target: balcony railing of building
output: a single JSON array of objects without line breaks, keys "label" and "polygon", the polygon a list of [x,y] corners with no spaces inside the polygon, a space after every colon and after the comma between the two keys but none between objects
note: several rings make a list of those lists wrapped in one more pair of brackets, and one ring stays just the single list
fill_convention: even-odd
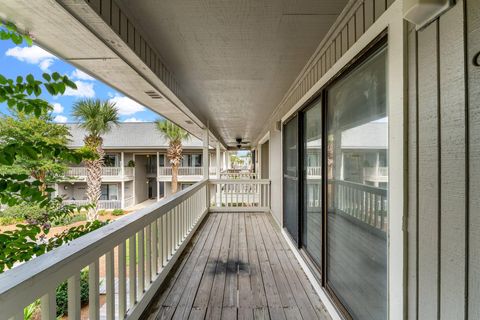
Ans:
[{"label": "balcony railing of building", "polygon": [[[151,206],[126,216],[54,250],[21,265],[0,275],[0,307],[2,319],[23,319],[23,311],[25,307],[39,299],[42,320],[56,320],[56,303],[55,292],[58,285],[66,280],[68,284],[68,318],[80,319],[80,272],[85,269],[89,269],[89,319],[113,318],[126,319],[138,319],[145,310],[165,279],[195,231],[209,211],[268,211],[270,207],[270,180],[212,180],[204,179],[190,187],[162,200]],[[99,286],[100,260],[104,256],[105,266],[105,284],[106,304],[101,315]]]},{"label": "balcony railing of building", "polygon": [[365,179],[365,180],[372,181],[384,182],[388,182],[388,167],[366,167],[364,168],[363,169],[363,175]]},{"label": "balcony railing of building", "polygon": [[[87,171],[86,167],[69,167],[66,173],[66,176],[71,177],[86,177],[87,173]],[[117,177],[121,177],[122,175],[122,168],[120,167],[102,167],[102,176]],[[124,167],[123,175],[126,176],[133,176],[134,174],[134,168],[132,167]]]},{"label": "balcony railing of building", "polygon": [[253,172],[221,172],[220,174],[220,178],[225,180],[225,179],[229,180],[227,179],[256,179],[257,177],[257,173]]}]

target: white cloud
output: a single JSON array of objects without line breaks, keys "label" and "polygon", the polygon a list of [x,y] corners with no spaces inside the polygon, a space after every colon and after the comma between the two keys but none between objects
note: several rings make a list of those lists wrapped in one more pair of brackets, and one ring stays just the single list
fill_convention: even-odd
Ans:
[{"label": "white cloud", "polygon": [[59,103],[54,103],[52,104],[53,108],[53,113],[57,113],[58,114],[63,112],[64,111],[64,107]]},{"label": "white cloud", "polygon": [[75,69],[72,73],[70,77],[73,79],[84,80],[90,81],[94,81],[96,79],[78,69]]},{"label": "white cloud", "polygon": [[58,115],[54,118],[54,122],[61,123],[66,123],[68,120],[68,118],[64,116],[60,115]]},{"label": "white cloud", "polygon": [[93,83],[86,82],[82,81],[74,81],[77,87],[76,91],[75,89],[67,88],[65,91],[64,95],[67,96],[83,97],[87,98],[91,98],[95,97],[95,92],[93,88]]},{"label": "white cloud", "polygon": [[129,118],[128,118],[123,121],[125,122],[145,122],[145,120],[140,119],[133,117]]},{"label": "white cloud", "polygon": [[53,63],[56,57],[43,49],[35,45],[30,47],[18,47],[11,48],[6,51],[5,55],[13,57],[21,61],[37,65],[45,72],[49,71],[48,69]]},{"label": "white cloud", "polygon": [[144,111],[146,107],[144,107],[138,103],[127,97],[117,95],[109,100],[109,101],[114,103],[118,110],[119,115],[132,115],[138,112]]}]

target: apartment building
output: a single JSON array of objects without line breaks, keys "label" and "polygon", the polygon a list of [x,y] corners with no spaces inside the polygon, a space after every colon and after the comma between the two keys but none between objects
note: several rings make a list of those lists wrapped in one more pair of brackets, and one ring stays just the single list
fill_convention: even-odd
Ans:
[{"label": "apartment building", "polygon": [[[147,122],[133,122],[129,123],[121,123],[103,136],[104,142],[103,146],[106,153],[102,170],[102,193],[99,203],[99,209],[126,209],[148,200],[159,200],[171,194],[172,169],[166,156],[168,141],[155,129],[155,123]],[[178,175],[179,189],[182,190],[203,179],[204,173],[202,153],[203,142],[194,136],[183,142],[183,151],[182,162],[179,168]],[[87,204],[86,189],[86,167],[82,164],[68,168],[65,180],[56,184],[56,194],[65,199],[65,203]],[[68,147],[79,148],[84,145],[83,140],[86,135],[85,131],[76,124],[66,124],[70,131],[71,139]],[[215,177],[217,168],[215,149],[209,148],[209,174]],[[220,154],[220,170],[228,168],[228,154],[223,149]]]}]

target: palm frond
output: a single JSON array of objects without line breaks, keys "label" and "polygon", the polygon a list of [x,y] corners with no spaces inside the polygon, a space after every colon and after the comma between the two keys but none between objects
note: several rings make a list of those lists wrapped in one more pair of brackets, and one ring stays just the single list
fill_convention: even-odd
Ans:
[{"label": "palm frond", "polygon": [[100,136],[110,131],[113,125],[118,125],[119,121],[118,109],[116,108],[115,103],[108,101],[103,101],[99,99],[83,99],[74,103],[72,114],[76,120],[80,122],[80,126],[86,130],[92,135],[96,136]]},{"label": "palm frond", "polygon": [[164,119],[160,120],[156,120],[156,127],[159,132],[168,140],[171,142],[177,143],[181,143],[181,142],[189,139],[190,138],[190,134],[185,130],[178,126],[174,123],[168,120]]}]

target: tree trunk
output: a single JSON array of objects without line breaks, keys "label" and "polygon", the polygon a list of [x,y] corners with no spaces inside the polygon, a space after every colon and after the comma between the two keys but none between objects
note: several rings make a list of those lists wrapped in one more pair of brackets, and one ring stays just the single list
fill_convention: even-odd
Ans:
[{"label": "tree trunk", "polygon": [[99,158],[92,160],[85,160],[86,170],[86,178],[87,188],[86,195],[90,205],[87,212],[87,221],[95,221],[98,217],[98,202],[101,196],[102,172],[103,163],[104,155],[104,151],[102,147],[102,139],[98,137],[89,136],[85,138],[85,144],[95,150]]},{"label": "tree trunk", "polygon": [[176,193],[178,190],[178,165],[172,165],[172,194]]}]

